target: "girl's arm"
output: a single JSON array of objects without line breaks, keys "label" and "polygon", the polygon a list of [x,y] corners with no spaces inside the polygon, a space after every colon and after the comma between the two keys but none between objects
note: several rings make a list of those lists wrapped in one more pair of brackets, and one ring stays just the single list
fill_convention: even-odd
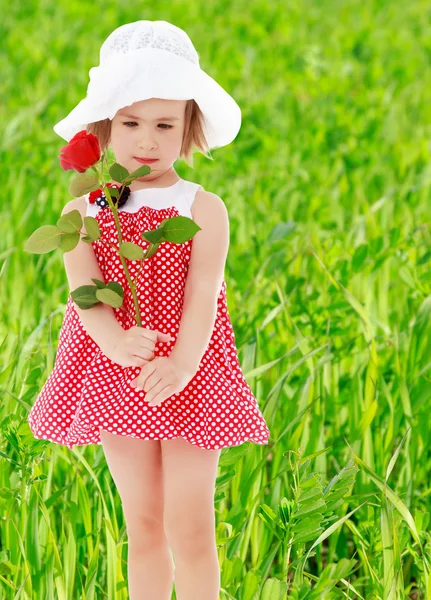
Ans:
[{"label": "girl's arm", "polygon": [[217,302],[223,281],[225,265],[229,246],[229,221],[227,209],[223,201],[215,194],[201,190],[196,195],[193,205],[193,220],[202,228],[193,238],[192,249],[185,287],[182,316],[176,343],[170,355],[177,362],[187,370],[196,372],[211,338],[217,311]]},{"label": "girl's arm", "polygon": [[[74,307],[78,314],[86,331],[107,357],[117,335],[124,331],[121,325],[116,319],[113,308],[103,303],[99,303],[89,309],[81,309],[74,303]],[[82,285],[95,285],[91,278],[96,278],[104,282],[104,278],[91,245],[80,240],[74,249],[63,254],[63,260],[71,292]],[[62,211],[62,215],[75,210],[80,210],[83,223],[86,212],[86,204],[83,196],[72,200],[66,204]],[[81,231],[87,234],[84,223]]]}]

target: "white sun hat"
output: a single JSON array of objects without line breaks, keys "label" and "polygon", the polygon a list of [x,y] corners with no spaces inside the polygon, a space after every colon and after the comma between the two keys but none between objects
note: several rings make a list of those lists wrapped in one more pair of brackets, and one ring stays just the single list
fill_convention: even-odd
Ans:
[{"label": "white sun hat", "polygon": [[87,124],[108,118],[112,121],[117,111],[139,101],[152,98],[179,100],[194,99],[205,117],[204,132],[210,149],[227,145],[235,139],[241,126],[241,109],[235,101],[217,82],[201,69],[198,55],[188,35],[181,29],[165,21],[140,20],[120,26],[111,33],[102,45],[100,51],[100,64],[89,71],[90,78],[86,97],[63,119],[54,126],[54,132],[68,141],[78,132],[86,129]]}]

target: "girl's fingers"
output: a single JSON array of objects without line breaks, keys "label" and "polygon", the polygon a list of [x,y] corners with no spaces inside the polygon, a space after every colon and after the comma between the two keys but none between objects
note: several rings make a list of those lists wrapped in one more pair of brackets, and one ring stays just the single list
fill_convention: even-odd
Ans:
[{"label": "girl's fingers", "polygon": [[[144,389],[147,393],[160,383],[163,379],[163,376],[155,372],[149,376],[146,377],[145,380],[142,380],[142,389]],[[138,388],[140,384],[138,382]]]},{"label": "girl's fingers", "polygon": [[146,398],[150,406],[155,406],[160,404],[164,401],[175,392],[172,391],[173,386],[174,385],[170,384],[163,386],[162,382],[158,392],[155,387],[150,393],[147,393]]}]

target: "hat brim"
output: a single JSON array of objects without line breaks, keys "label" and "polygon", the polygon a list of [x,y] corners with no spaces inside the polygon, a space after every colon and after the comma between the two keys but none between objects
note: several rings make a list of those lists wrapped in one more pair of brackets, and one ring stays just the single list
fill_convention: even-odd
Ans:
[{"label": "hat brim", "polygon": [[205,135],[210,149],[227,145],[235,139],[241,127],[241,109],[233,98],[211,77],[197,65],[181,57],[164,50],[152,48],[134,50],[126,55],[119,55],[100,65],[89,70],[90,79],[86,97],[63,119],[54,126],[54,132],[69,142],[79,131],[85,130],[88,124],[108,118],[112,120],[117,111],[138,101],[154,98],[173,100],[183,100],[194,99],[202,112],[205,120]]}]

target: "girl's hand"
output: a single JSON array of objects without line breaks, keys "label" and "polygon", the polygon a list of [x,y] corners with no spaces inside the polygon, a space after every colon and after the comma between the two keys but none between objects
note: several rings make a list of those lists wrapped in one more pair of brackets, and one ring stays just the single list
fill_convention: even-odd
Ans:
[{"label": "girl's hand", "polygon": [[131,386],[137,389],[143,389],[146,393],[145,400],[148,401],[150,406],[156,406],[164,402],[167,398],[176,393],[182,391],[193,377],[195,373],[188,370],[176,362],[174,358],[158,356],[142,367],[139,376],[130,382]]},{"label": "girl's hand", "polygon": [[109,350],[104,352],[109,359],[123,367],[138,366],[140,367],[149,363],[154,359],[154,349],[157,342],[168,342],[172,339],[170,334],[166,334],[159,331],[138,326],[134,326],[127,330],[121,330],[119,334],[114,339]]}]

